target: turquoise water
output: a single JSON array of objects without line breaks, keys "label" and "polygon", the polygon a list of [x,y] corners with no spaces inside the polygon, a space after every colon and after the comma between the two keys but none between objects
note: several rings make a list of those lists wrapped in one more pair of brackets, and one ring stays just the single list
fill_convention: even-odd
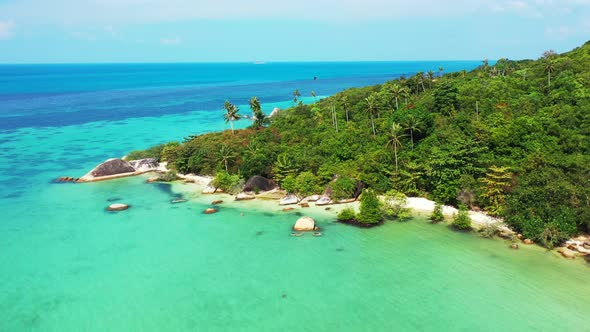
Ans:
[{"label": "turquoise water", "polygon": [[[318,94],[331,94],[341,88],[374,82],[412,70],[404,63],[365,65],[329,64],[330,72],[313,81],[305,78],[322,65],[285,64],[259,76],[252,69],[184,67],[125,67],[106,70],[102,67],[79,68],[0,66],[0,117],[5,119],[0,126],[0,313],[0,331],[228,331],[295,330],[299,331],[420,330],[587,330],[590,292],[587,263],[564,260],[537,247],[523,246],[519,251],[509,250],[506,242],[483,240],[474,235],[451,232],[443,225],[432,225],[421,219],[365,230],[335,224],[329,212],[314,215],[323,229],[323,237],[290,237],[290,229],[297,214],[258,210],[250,202],[223,204],[218,214],[202,215],[209,202],[188,185],[146,184],[141,177],[80,185],[50,183],[53,178],[63,175],[79,176],[104,159],[186,135],[225,128],[216,102],[233,96],[267,95],[266,110],[287,105],[293,87],[317,90]],[[109,213],[103,209],[112,202],[124,202],[133,205],[127,212]],[[171,198],[188,197],[187,204],[170,204]]]}]

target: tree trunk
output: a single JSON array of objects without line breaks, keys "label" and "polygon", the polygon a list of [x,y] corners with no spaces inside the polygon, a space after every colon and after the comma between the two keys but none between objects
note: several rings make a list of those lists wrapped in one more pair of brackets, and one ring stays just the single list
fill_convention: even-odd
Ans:
[{"label": "tree trunk", "polygon": [[224,161],[226,172],[230,172],[228,170],[228,163],[226,158]]},{"label": "tree trunk", "polygon": [[345,108],[346,118],[347,123],[349,120],[348,110],[349,109]]},{"label": "tree trunk", "polygon": [[395,161],[396,173],[398,173],[398,165],[397,150],[397,146],[394,141],[393,147],[394,145],[394,151]]},{"label": "tree trunk", "polygon": [[395,100],[396,106],[396,110],[400,109],[399,108],[398,103],[398,98],[396,95]]},{"label": "tree trunk", "polygon": [[371,113],[371,120],[373,135],[376,136],[375,126],[374,123],[373,116]]},{"label": "tree trunk", "polygon": [[410,130],[411,134],[411,143],[412,149],[414,149],[413,134],[413,129]]},{"label": "tree trunk", "polygon": [[233,120],[230,120],[230,125],[232,133],[232,134],[236,134],[234,132]]},{"label": "tree trunk", "polygon": [[550,88],[551,82],[551,72],[548,72],[548,88]]}]

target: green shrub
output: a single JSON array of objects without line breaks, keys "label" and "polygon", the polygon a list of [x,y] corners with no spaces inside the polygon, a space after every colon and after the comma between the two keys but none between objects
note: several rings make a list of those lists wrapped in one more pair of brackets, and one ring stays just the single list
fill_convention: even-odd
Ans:
[{"label": "green shrub", "polygon": [[157,178],[157,181],[168,182],[174,181],[178,179],[177,174],[175,171],[169,171],[161,175]]},{"label": "green shrub", "polygon": [[356,181],[346,177],[340,177],[330,185],[332,190],[331,198],[337,201],[339,200],[351,198],[353,197],[356,185]]},{"label": "green shrub", "polygon": [[497,223],[489,223],[482,227],[479,231],[480,235],[485,238],[492,238],[499,233],[499,228]]},{"label": "green shrub", "polygon": [[397,219],[400,221],[405,221],[411,218],[411,209],[407,207],[407,199],[406,195],[400,192],[394,191],[388,191],[384,196],[384,201],[382,207],[382,213],[386,218]]},{"label": "green shrub", "polygon": [[289,193],[296,193],[297,189],[296,178],[292,175],[287,175],[283,180],[282,179],[281,188]]},{"label": "green shrub", "polygon": [[180,143],[178,142],[170,142],[166,144],[165,144],[162,150],[161,155],[161,160],[164,161],[172,163],[177,158],[180,148]]},{"label": "green shrub", "polygon": [[465,206],[461,206],[458,213],[454,217],[452,224],[453,227],[459,230],[466,231],[471,230],[471,222],[472,222],[468,214],[468,210]]},{"label": "green shrub", "polygon": [[295,191],[303,196],[307,196],[311,195],[316,194],[322,191],[321,187],[318,186],[319,179],[312,173],[308,171],[299,174],[295,179]]},{"label": "green shrub", "polygon": [[356,214],[353,208],[349,207],[347,207],[338,213],[337,218],[340,221],[350,221],[355,219],[356,218]]},{"label": "green shrub", "polygon": [[239,193],[242,189],[244,182],[240,175],[234,174],[230,174],[224,171],[218,171],[216,175],[211,184],[215,187],[220,189],[227,193],[234,194]]},{"label": "green shrub", "polygon": [[430,220],[435,223],[441,222],[444,221],[444,216],[442,206],[443,205],[437,202],[436,201],[434,208],[434,209],[430,217]]},{"label": "green shrub", "polygon": [[373,190],[369,189],[364,189],[360,199],[360,211],[357,218],[359,222],[367,224],[372,224],[379,223],[383,221],[383,216],[381,208],[382,204]]},{"label": "green shrub", "polygon": [[164,147],[164,143],[160,145],[154,146],[149,148],[145,150],[140,150],[132,151],[128,153],[125,159],[128,160],[136,160],[148,158],[156,158],[159,162],[161,158],[161,154]]}]

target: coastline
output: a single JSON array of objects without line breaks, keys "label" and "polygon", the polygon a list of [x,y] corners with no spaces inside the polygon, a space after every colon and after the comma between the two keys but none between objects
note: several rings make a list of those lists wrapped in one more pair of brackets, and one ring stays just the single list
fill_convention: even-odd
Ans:
[{"label": "coastline", "polygon": [[[319,206],[312,202],[304,207],[299,204],[279,205],[280,199],[286,195],[286,191],[279,189],[257,193],[247,193],[255,197],[254,199],[236,200],[236,195],[219,192],[213,193],[203,193],[214,177],[190,174],[176,174],[182,180],[170,182],[172,190],[181,194],[190,201],[213,206],[213,201],[223,201],[222,206],[233,208],[242,209],[242,213],[253,210],[274,214],[287,213],[295,213],[299,216],[309,215],[313,217],[326,218],[335,220],[338,213],[345,208],[354,208],[357,212],[361,203],[357,200],[352,202],[323,205]],[[495,238],[505,242],[509,242],[518,249],[518,244],[525,246],[535,245],[534,247],[543,248],[514,231],[509,226],[503,223],[503,219],[490,216],[480,211],[469,210],[468,214],[472,221],[472,231],[477,232],[490,225],[496,225],[498,230]],[[585,259],[582,245],[586,237],[582,236],[570,239],[561,246],[548,250],[553,256],[573,260],[577,257]],[[406,207],[412,209],[412,216],[428,218],[434,209],[435,202],[423,197],[408,197]],[[458,209],[444,204],[442,210],[446,220],[441,223],[448,225],[452,218],[458,213]],[[159,170],[165,169],[165,165],[160,165]]]},{"label": "coastline", "polygon": [[[232,198],[224,200],[224,204],[230,201],[235,203],[248,202],[248,204],[261,208],[269,212],[282,212],[286,208],[291,208],[296,210],[318,212],[331,212],[327,214],[334,215],[348,207],[358,210],[359,206],[359,200],[346,203],[337,203],[319,206],[312,202],[306,207],[302,207],[298,204],[284,205],[279,205],[279,200],[288,193],[279,189],[257,194],[253,193],[249,193],[257,198],[249,200],[235,200],[235,195],[220,192],[216,193],[203,193],[214,177],[201,175],[187,174],[178,174],[176,175],[185,182],[172,182],[172,184],[177,184],[188,185],[192,188],[189,191],[181,190],[184,194],[190,194],[192,200],[203,203],[225,198]],[[420,197],[408,197],[406,207],[411,209],[414,215],[427,216],[434,210],[435,202],[426,198]],[[496,218],[488,215],[482,212],[470,210],[469,215],[471,219],[474,230],[478,230],[490,224],[495,224],[506,227],[501,218]],[[454,215],[458,213],[458,209],[447,205],[443,205],[443,214],[447,220],[454,217]]]}]

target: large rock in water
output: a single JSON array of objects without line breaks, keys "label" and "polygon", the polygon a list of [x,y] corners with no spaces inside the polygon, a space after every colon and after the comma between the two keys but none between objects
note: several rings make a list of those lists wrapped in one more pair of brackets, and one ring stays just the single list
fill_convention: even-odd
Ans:
[{"label": "large rock in water", "polygon": [[134,175],[136,171],[129,162],[119,159],[113,158],[106,161],[97,166],[85,175],[78,180],[82,182],[95,181],[123,176]]},{"label": "large rock in water", "polygon": [[315,220],[310,217],[305,216],[298,219],[293,227],[293,230],[298,231],[313,231],[315,228]]},{"label": "large rock in water", "polygon": [[120,203],[113,203],[115,204],[111,204],[107,209],[109,211],[120,211],[127,210],[129,207],[129,205]]},{"label": "large rock in water", "polygon": [[141,172],[145,172],[154,171],[158,169],[159,165],[158,161],[154,158],[144,158],[146,159],[135,160],[129,161],[129,163],[135,170],[136,171]]},{"label": "large rock in water", "polygon": [[276,188],[277,186],[275,182],[271,180],[261,176],[256,175],[248,179],[248,180],[245,185],[243,190],[246,191],[268,191]]}]

